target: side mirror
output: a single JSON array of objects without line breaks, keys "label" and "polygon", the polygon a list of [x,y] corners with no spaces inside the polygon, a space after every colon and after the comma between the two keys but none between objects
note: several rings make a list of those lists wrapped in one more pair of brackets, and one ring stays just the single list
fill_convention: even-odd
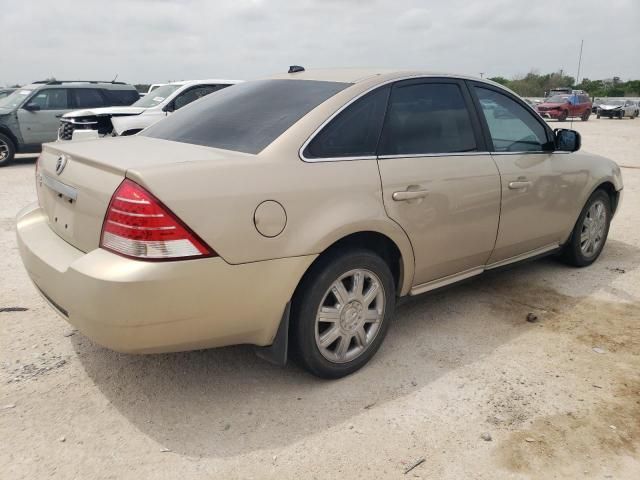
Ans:
[{"label": "side mirror", "polygon": [[27,103],[23,108],[28,111],[33,112],[41,110],[41,108],[38,104],[32,103]]},{"label": "side mirror", "polygon": [[164,108],[163,106],[163,111],[169,113],[175,111],[175,105],[173,101],[171,102],[169,102]]},{"label": "side mirror", "polygon": [[580,149],[581,145],[581,136],[579,132],[573,130],[567,129],[554,129],[555,145],[555,151],[561,151],[574,152]]}]

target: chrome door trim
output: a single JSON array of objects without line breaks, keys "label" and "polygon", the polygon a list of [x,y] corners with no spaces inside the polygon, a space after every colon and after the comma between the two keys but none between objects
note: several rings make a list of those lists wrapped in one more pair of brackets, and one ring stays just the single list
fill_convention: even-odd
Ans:
[{"label": "chrome door trim", "polygon": [[418,285],[413,287],[408,294],[412,296],[417,295],[446,286],[482,273],[484,271],[484,267],[476,267],[462,272]]},{"label": "chrome door trim", "polygon": [[40,174],[40,181],[48,187],[60,194],[70,199],[75,201],[77,198],[77,190],[74,188],[44,174]]},{"label": "chrome door trim", "polygon": [[491,152],[485,151],[475,151],[473,152],[462,152],[440,153],[411,154],[401,154],[385,155],[381,155],[377,157],[380,160],[390,159],[405,158],[439,157],[464,156],[482,156],[491,154]]},{"label": "chrome door trim", "polygon": [[452,275],[418,285],[412,287],[409,293],[412,296],[417,295],[449,285],[472,277],[480,274],[487,270],[494,269],[544,254],[556,250],[561,247],[559,243],[554,243],[522,254],[481,267],[474,268]]},{"label": "chrome door trim", "polygon": [[495,262],[486,266],[486,269],[489,270],[504,266],[513,263],[533,257],[544,254],[559,248],[561,244],[557,243],[547,245],[519,255]]}]

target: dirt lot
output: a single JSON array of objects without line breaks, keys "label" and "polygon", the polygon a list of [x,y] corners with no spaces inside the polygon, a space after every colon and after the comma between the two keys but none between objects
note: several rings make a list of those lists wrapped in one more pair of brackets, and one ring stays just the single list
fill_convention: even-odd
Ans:
[{"label": "dirt lot", "polygon": [[[26,307],[27,311],[0,313],[0,477],[4,479],[201,478],[479,478],[640,478],[640,120],[595,120],[573,123],[583,134],[583,149],[609,156],[624,166],[625,196],[601,259],[588,269],[576,270],[547,259],[490,274],[445,291],[412,299],[400,307],[388,338],[373,362],[361,372],[337,382],[318,381],[293,365],[281,370],[257,359],[250,348],[242,347],[170,355],[134,356],[104,350],[73,330],[44,304],[30,283],[20,262],[15,242],[14,216],[20,208],[35,199],[33,159],[24,159],[0,172],[0,307]],[[535,324],[524,320],[530,311],[540,318]],[[423,457],[425,461],[405,475],[404,470]]]}]

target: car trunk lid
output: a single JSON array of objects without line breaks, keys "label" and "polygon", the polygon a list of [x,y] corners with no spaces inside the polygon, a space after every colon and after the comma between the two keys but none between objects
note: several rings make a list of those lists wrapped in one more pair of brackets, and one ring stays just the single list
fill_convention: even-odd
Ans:
[{"label": "car trunk lid", "polygon": [[215,161],[226,161],[236,153],[203,147],[143,137],[122,137],[110,139],[45,144],[37,165],[36,184],[39,203],[48,216],[50,228],[66,241],[83,252],[88,252],[98,247],[105,214],[112,196],[129,171],[133,171],[138,179],[144,170],[184,162]]}]

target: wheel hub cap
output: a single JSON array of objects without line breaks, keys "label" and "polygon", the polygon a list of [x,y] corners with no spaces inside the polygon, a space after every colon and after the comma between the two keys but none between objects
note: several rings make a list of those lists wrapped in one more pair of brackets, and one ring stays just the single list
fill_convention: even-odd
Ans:
[{"label": "wheel hub cap", "polygon": [[368,270],[362,269],[354,269],[340,276],[329,288],[324,295],[316,315],[315,332],[316,345],[324,358],[334,363],[343,363],[351,361],[359,356],[369,348],[377,335],[384,317],[385,297],[382,283],[376,274]]},{"label": "wheel hub cap", "polygon": [[582,253],[585,257],[590,258],[594,256],[598,253],[604,239],[607,225],[607,216],[605,207],[602,201],[597,201],[592,204],[584,218],[581,230],[580,243],[580,248]]}]

